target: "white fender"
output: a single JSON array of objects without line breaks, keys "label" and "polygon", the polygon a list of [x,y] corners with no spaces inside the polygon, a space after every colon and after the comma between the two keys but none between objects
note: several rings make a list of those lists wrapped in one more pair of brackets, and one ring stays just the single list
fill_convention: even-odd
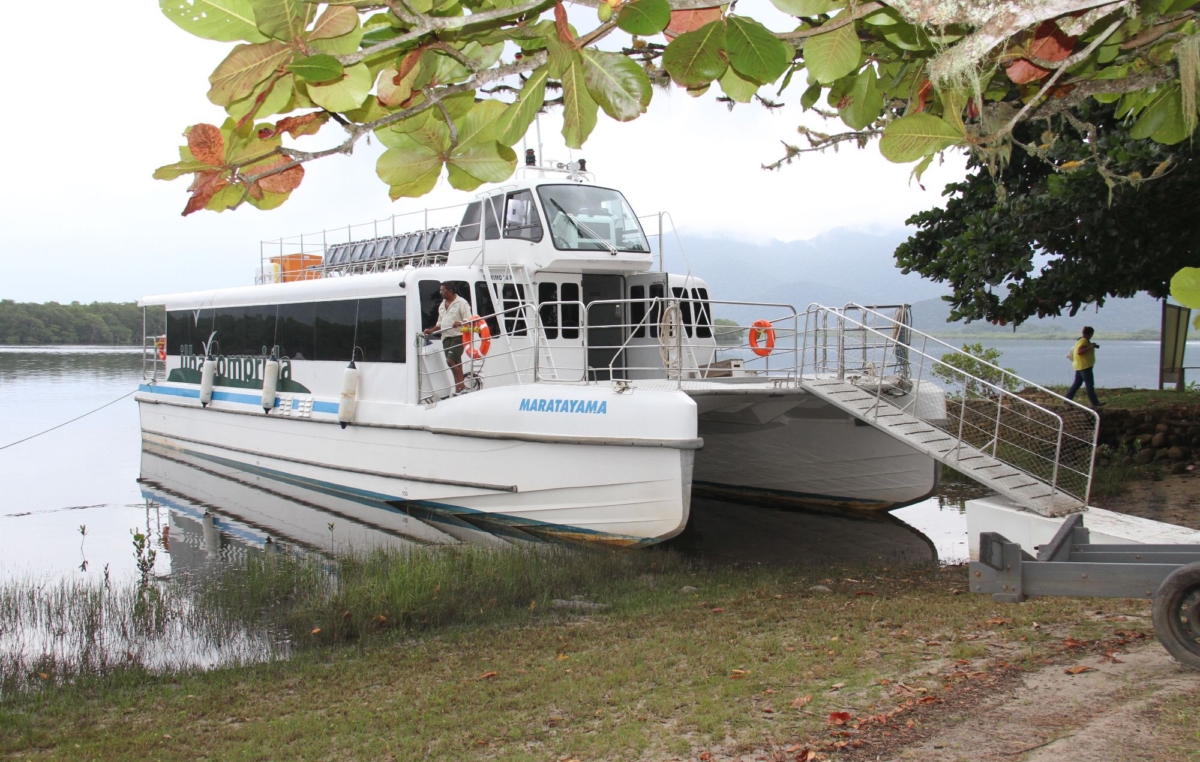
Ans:
[{"label": "white fender", "polygon": [[200,401],[203,407],[211,402],[217,364],[216,360],[207,357],[202,364],[200,388]]},{"label": "white fender", "polygon": [[353,360],[343,372],[343,381],[338,408],[338,420],[343,429],[353,420],[355,411],[357,391],[359,380],[359,372]]},{"label": "white fender", "polygon": [[275,407],[278,382],[280,371],[280,364],[273,355],[264,363],[262,395],[261,402],[264,412],[268,412]]}]

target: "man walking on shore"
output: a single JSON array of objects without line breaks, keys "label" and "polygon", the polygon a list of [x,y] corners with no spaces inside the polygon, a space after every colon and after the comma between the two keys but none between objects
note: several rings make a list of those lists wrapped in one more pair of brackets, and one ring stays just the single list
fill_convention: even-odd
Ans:
[{"label": "man walking on shore", "polygon": [[1074,381],[1066,395],[1066,399],[1072,399],[1082,385],[1086,385],[1086,391],[1092,407],[1100,407],[1104,405],[1096,397],[1094,380],[1095,350],[1099,345],[1091,342],[1095,330],[1089,326],[1085,326],[1082,330],[1082,335],[1077,341],[1072,351],[1071,356],[1075,373]]}]

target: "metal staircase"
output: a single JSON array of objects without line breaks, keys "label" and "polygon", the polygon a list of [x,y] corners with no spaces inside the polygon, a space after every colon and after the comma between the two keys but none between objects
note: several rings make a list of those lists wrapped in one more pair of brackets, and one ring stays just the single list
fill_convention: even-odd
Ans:
[{"label": "metal staircase", "polygon": [[798,384],[812,394],[1042,515],[1058,516],[1086,509],[1100,419],[1095,412],[918,331],[878,310],[851,305],[841,311],[813,304],[805,314]]}]

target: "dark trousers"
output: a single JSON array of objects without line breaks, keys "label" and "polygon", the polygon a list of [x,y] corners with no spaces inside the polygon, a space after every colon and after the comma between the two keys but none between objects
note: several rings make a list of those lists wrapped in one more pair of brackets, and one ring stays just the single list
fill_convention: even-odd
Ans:
[{"label": "dark trousers", "polygon": [[1081,386],[1086,385],[1086,390],[1090,403],[1095,406],[1100,404],[1095,392],[1093,368],[1089,368],[1075,371],[1075,378],[1073,383],[1066,394],[1066,399],[1072,399]]}]

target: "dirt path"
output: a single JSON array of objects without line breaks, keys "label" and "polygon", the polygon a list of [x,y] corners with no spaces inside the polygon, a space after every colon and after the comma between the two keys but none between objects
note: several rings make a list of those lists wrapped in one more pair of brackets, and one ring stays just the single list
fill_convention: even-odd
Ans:
[{"label": "dirt path", "polygon": [[1157,480],[1140,480],[1129,482],[1126,491],[1120,495],[1092,499],[1092,503],[1105,509],[1200,530],[1200,471],[1177,475],[1168,474]]},{"label": "dirt path", "polygon": [[1194,722],[1200,707],[1200,674],[1175,664],[1157,642],[1150,642],[1119,656],[1119,664],[1092,655],[1075,664],[1096,670],[1070,675],[1061,663],[1028,674],[979,703],[958,724],[949,724],[922,742],[897,750],[887,759],[932,762],[995,762],[1014,760],[1025,762],[1084,762],[1133,760],[1166,761],[1196,759],[1198,754],[1194,725],[1181,733],[1179,727],[1163,716],[1166,706],[1172,713],[1187,712]]}]

